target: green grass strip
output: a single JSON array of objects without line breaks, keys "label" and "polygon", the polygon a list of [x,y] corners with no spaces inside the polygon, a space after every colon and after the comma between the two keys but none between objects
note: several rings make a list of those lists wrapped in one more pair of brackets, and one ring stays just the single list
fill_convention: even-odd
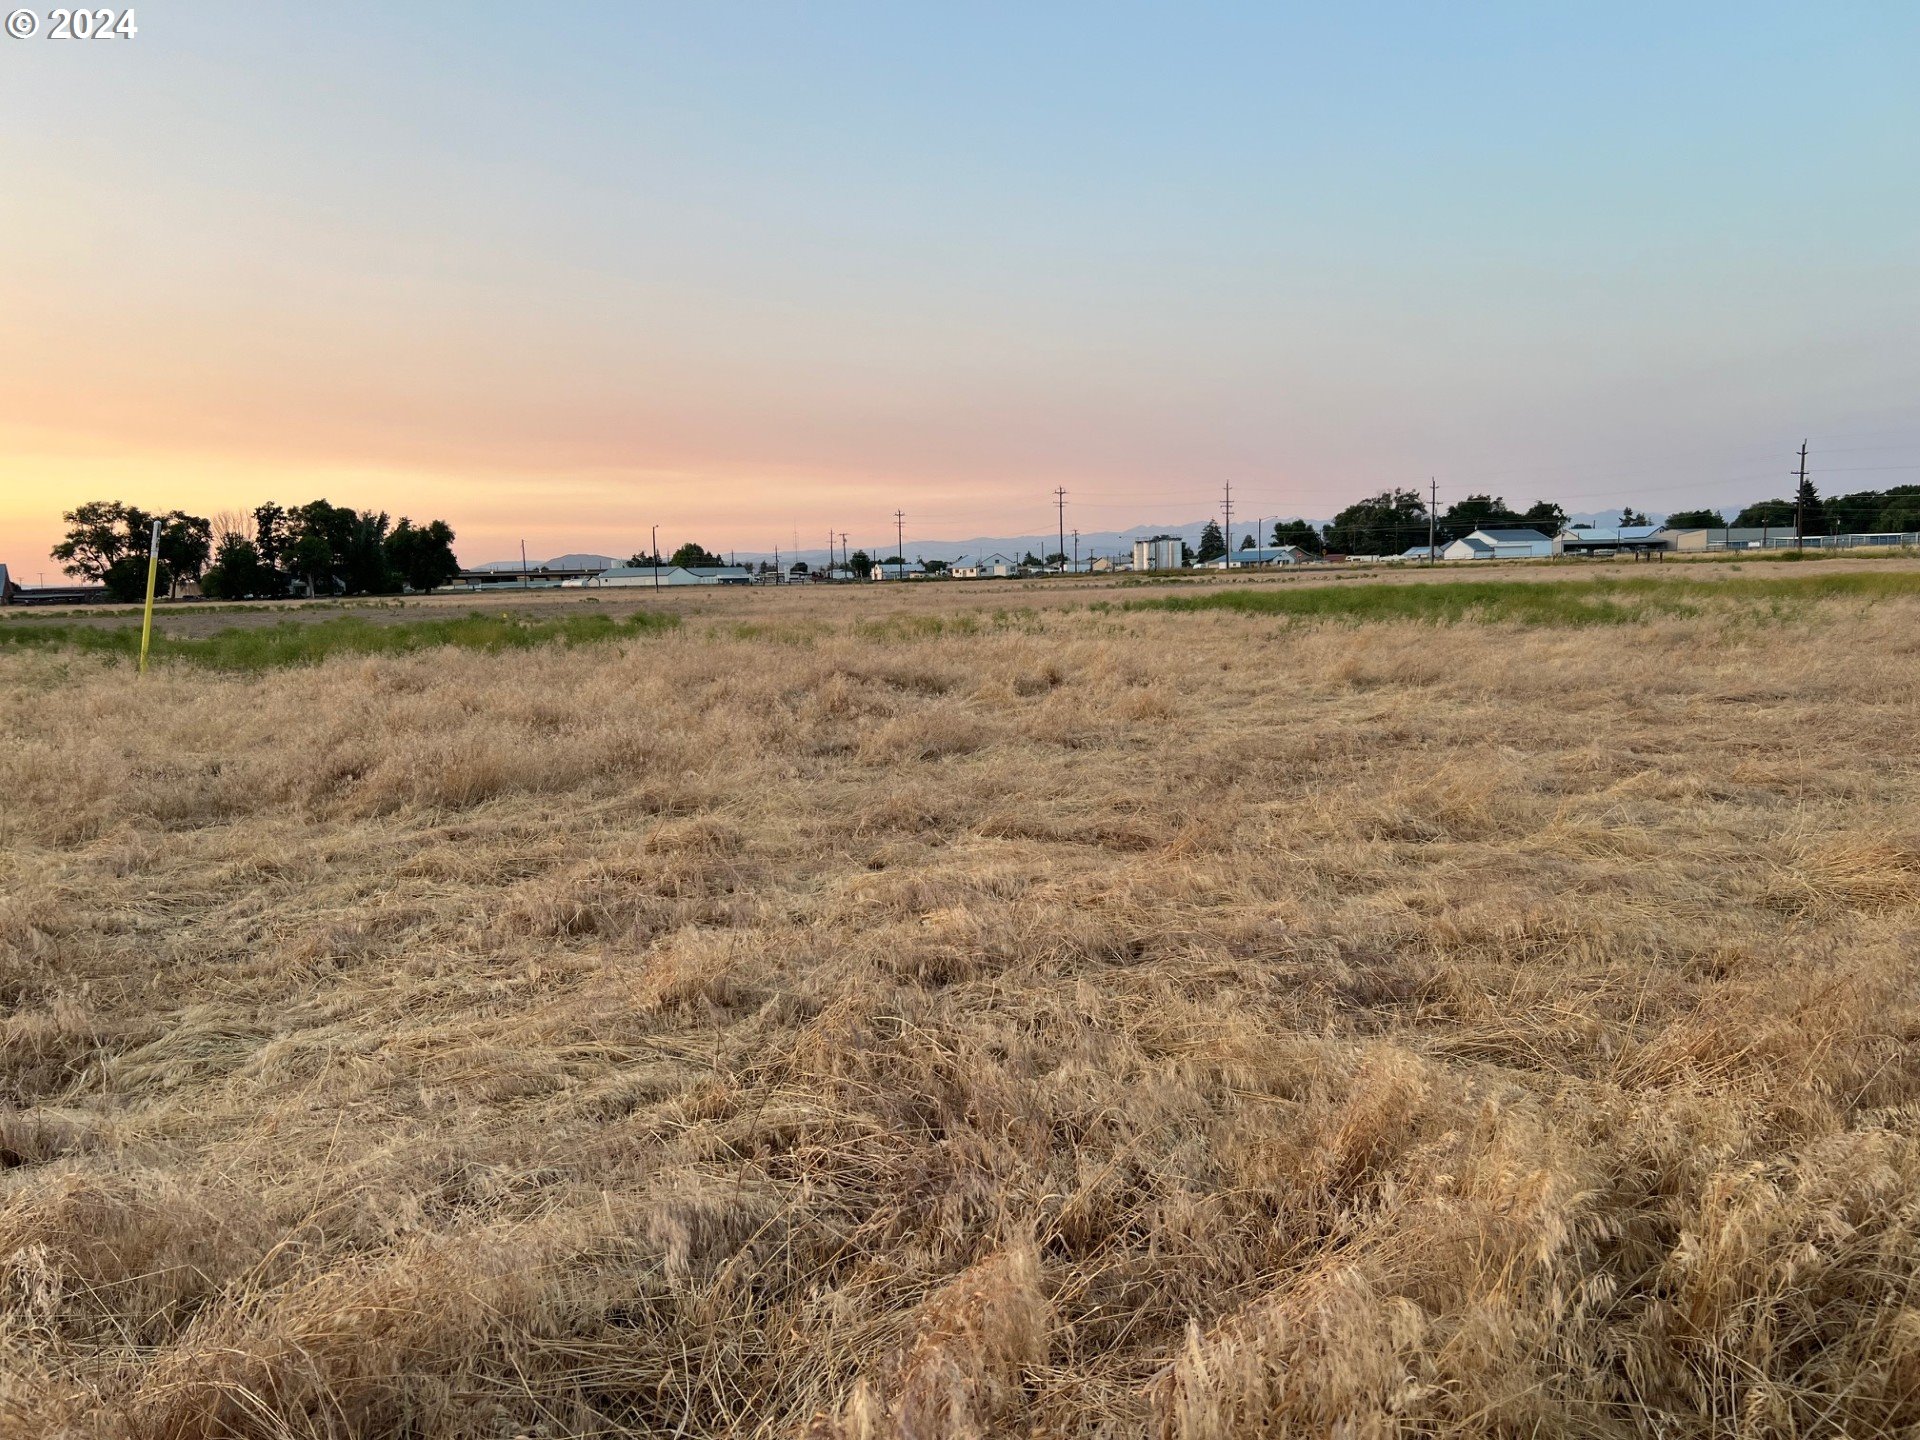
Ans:
[{"label": "green grass strip", "polygon": [[[442,646],[495,653],[553,644],[587,644],[661,633],[678,627],[678,616],[643,611],[620,621],[599,612],[532,619],[476,611],[464,616],[386,623],[350,616],[309,623],[285,621],[269,626],[227,628],[199,638],[154,634],[151,655],[157,661],[179,661],[216,670],[250,672],[318,663],[338,655],[401,654]],[[22,620],[0,624],[0,647],[55,649],[130,658],[138,657],[139,627],[48,624]]]},{"label": "green grass strip", "polygon": [[1128,602],[1126,608],[1138,610],[1208,611],[1359,622],[1498,623],[1567,627],[1631,624],[1658,617],[1698,615],[1714,608],[1764,609],[1774,618],[1789,619],[1822,600],[1875,600],[1920,595],[1920,573],[1901,572],[1731,579],[1722,581],[1674,579],[1606,579],[1533,582],[1472,580],[1230,588]]}]

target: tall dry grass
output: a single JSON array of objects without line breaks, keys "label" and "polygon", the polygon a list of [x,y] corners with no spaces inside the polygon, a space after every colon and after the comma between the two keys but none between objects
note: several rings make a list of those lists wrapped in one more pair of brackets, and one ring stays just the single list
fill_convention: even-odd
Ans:
[{"label": "tall dry grass", "polygon": [[0,1001],[0,1434],[219,1438],[801,1433],[825,1440],[1009,1435],[1896,1435],[1920,1424],[1920,978],[1920,601],[1821,602],[1773,629],[1701,614],[1585,631],[1131,612],[850,627],[830,597],[758,622],[567,650],[386,655],[247,677],[37,653],[0,655]]}]

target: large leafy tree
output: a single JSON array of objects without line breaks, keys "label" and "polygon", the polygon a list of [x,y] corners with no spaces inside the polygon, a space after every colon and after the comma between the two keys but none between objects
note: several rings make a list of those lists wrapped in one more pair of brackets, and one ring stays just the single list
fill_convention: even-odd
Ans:
[{"label": "large leafy tree", "polygon": [[1720,511],[1709,509],[1694,509],[1675,512],[1668,515],[1665,522],[1666,527],[1673,530],[1704,529],[1716,529],[1725,527],[1726,522]]},{"label": "large leafy tree", "polygon": [[1358,554],[1393,554],[1427,538],[1427,507],[1416,491],[1393,488],[1343,509],[1328,526],[1325,541],[1327,550],[1337,553]]},{"label": "large leafy tree", "polygon": [[90,501],[62,515],[68,527],[65,536],[50,552],[68,575],[101,583],[115,563],[131,555],[145,556],[152,517],[142,510],[116,501]]},{"label": "large leafy tree", "polygon": [[[144,550],[139,554],[129,553],[118,557],[99,577],[110,599],[126,604],[144,600],[150,564]],[[163,562],[158,565],[155,577],[156,593],[167,593],[171,588],[173,577],[168,567]]]},{"label": "large leafy tree", "polygon": [[352,508],[335,506],[323,499],[316,499],[294,509],[289,514],[289,529],[295,539],[313,536],[325,540],[337,559],[350,543],[352,531],[359,516]]},{"label": "large leafy tree", "polygon": [[1227,546],[1221,527],[1216,521],[1209,520],[1203,528],[1198,545],[1195,550],[1195,558],[1201,565],[1226,555]]},{"label": "large leafy tree", "polygon": [[1886,492],[1885,505],[1872,521],[1871,529],[1884,532],[1920,532],[1920,486],[1902,486]]},{"label": "large leafy tree", "polygon": [[696,542],[688,541],[674,551],[667,563],[676,566],[716,566],[722,563],[720,557],[708,551]]},{"label": "large leafy tree", "polygon": [[1748,505],[1739,513],[1734,522],[1736,528],[1770,527],[1776,528],[1793,526],[1794,506],[1792,500],[1772,499]]},{"label": "large leafy tree", "polygon": [[435,520],[416,528],[404,515],[385,541],[386,556],[389,567],[409,587],[417,592],[425,592],[449,583],[458,577],[460,568],[452,549],[455,533],[444,521]]},{"label": "large leafy tree", "polygon": [[289,575],[306,582],[312,595],[333,594],[336,588],[347,589],[339,573],[345,553],[352,542],[357,515],[351,508],[335,506],[320,498],[287,511],[282,563]]},{"label": "large leafy tree", "polygon": [[1520,517],[1522,524],[1530,528],[1534,528],[1550,536],[1558,535],[1567,528],[1568,515],[1558,503],[1537,500]]},{"label": "large leafy tree", "polygon": [[331,594],[333,589],[334,551],[324,535],[315,532],[301,534],[285,549],[284,560],[287,573],[307,584],[311,595]]},{"label": "large leafy tree", "polygon": [[307,581],[314,594],[347,593],[390,593],[401,588],[402,576],[389,559],[386,548],[390,521],[384,512],[361,512],[319,499],[272,516],[267,506],[255,515],[274,521],[275,541],[282,567],[291,576]]},{"label": "large leafy tree", "polygon": [[1309,553],[1318,554],[1324,551],[1324,540],[1317,529],[1303,519],[1276,521],[1271,534],[1272,547],[1296,546]]},{"label": "large leafy tree", "polygon": [[1524,518],[1508,506],[1502,497],[1475,494],[1453,504],[1440,516],[1436,527],[1441,541],[1450,543],[1479,529],[1518,526]]},{"label": "large leafy tree", "polygon": [[401,577],[390,562],[386,547],[390,523],[386,512],[349,512],[354,517],[347,533],[347,543],[344,551],[336,552],[336,572],[340,575],[346,592],[352,594],[380,594],[397,592],[401,587]]},{"label": "large leafy tree", "polygon": [[231,600],[272,597],[280,593],[281,587],[279,574],[264,562],[255,543],[242,535],[230,533],[220,540],[212,563],[201,576],[202,592],[211,598]]},{"label": "large leafy tree", "polygon": [[198,579],[206,567],[212,552],[211,520],[175,510],[163,517],[159,545],[159,555],[170,574],[169,588],[178,581]]},{"label": "large leafy tree", "polygon": [[253,513],[255,529],[254,542],[261,561],[270,568],[277,568],[281,563],[286,550],[293,540],[292,518],[288,511],[276,503],[268,503],[257,507]]},{"label": "large leafy tree", "polygon": [[[92,501],[63,514],[69,529],[50,553],[69,575],[103,583],[117,600],[144,598],[147,556],[155,517],[140,508],[116,501]],[[170,591],[176,580],[197,578],[205,567],[211,551],[211,521],[176,510],[161,517],[158,555],[164,572],[157,584]]]}]

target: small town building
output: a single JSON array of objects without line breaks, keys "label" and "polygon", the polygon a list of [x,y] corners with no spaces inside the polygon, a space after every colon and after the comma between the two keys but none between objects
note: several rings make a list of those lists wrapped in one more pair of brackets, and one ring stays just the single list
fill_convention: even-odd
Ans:
[{"label": "small town building", "polygon": [[950,567],[950,573],[957,578],[967,579],[988,578],[1005,578],[1017,575],[1020,571],[1019,563],[1014,559],[996,552],[965,563],[958,563]]},{"label": "small town building", "polygon": [[1214,569],[1296,564],[1312,560],[1312,556],[1300,547],[1289,545],[1277,547],[1246,547],[1232,552],[1231,557],[1223,556],[1199,563],[1195,568],[1210,568]]},{"label": "small town building", "polygon": [[751,585],[753,573],[745,566],[662,566],[616,566],[592,576],[563,582],[563,588],[658,588],[693,585]]},{"label": "small town building", "polygon": [[1667,531],[1674,549],[1686,553],[1792,548],[1851,549],[1920,548],[1920,532],[1884,532],[1808,535],[1797,541],[1791,524],[1766,527],[1728,527]]},{"label": "small town building", "polygon": [[1571,556],[1659,553],[1672,548],[1672,533],[1655,524],[1637,526],[1601,527],[1577,526],[1564,531],[1555,541],[1556,553]]},{"label": "small town building", "polygon": [[1532,528],[1494,528],[1477,530],[1447,545],[1441,553],[1444,558],[1451,560],[1549,558],[1555,553],[1555,542],[1552,537]]}]

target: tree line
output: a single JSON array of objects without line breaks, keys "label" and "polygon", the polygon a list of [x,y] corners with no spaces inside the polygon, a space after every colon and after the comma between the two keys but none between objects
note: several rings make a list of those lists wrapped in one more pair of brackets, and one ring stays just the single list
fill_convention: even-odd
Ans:
[{"label": "tree line", "polygon": [[[1276,521],[1268,541],[1273,546],[1295,545],[1312,554],[1396,554],[1427,542],[1430,523],[1436,545],[1446,545],[1481,528],[1532,528],[1551,536],[1567,528],[1568,514],[1556,503],[1538,500],[1522,511],[1509,505],[1502,496],[1473,494],[1431,515],[1426,501],[1412,489],[1389,489],[1344,508],[1323,528],[1299,519]],[[1730,523],[1719,510],[1695,509],[1673,512],[1663,523],[1673,529],[1777,527],[1792,530],[1798,509],[1803,533],[1809,535],[1920,531],[1920,486],[1899,486],[1883,491],[1860,491],[1823,500],[1810,478],[1792,499],[1771,499],[1746,505]],[[1226,544],[1217,522],[1208,522],[1194,557],[1202,563],[1225,554]],[[1650,517],[1627,506],[1621,513],[1621,526],[1651,524]],[[1254,547],[1250,534],[1240,548]]]},{"label": "tree line", "polygon": [[[1772,499],[1753,503],[1741,510],[1733,523],[1736,527],[1767,527],[1792,529],[1796,522],[1796,507],[1800,510],[1799,522],[1803,534],[1852,534],[1920,531],[1920,485],[1895,486],[1883,491],[1860,491],[1823,499],[1809,479],[1795,499]],[[1684,511],[1668,517],[1667,524],[1674,528],[1717,528],[1727,523],[1714,511]]]},{"label": "tree line", "polygon": [[204,596],[221,599],[278,598],[304,588],[311,595],[392,594],[407,588],[421,593],[451,582],[460,572],[452,550],[455,532],[441,519],[417,526],[406,516],[394,525],[385,512],[360,511],[318,500],[291,507],[271,503],[215,521],[176,510],[157,515],[118,501],[92,501],[62,515],[68,531],[50,553],[68,575],[104,585],[111,599],[134,602],[145,595],[150,528],[159,519],[159,585],[173,595],[183,583],[195,582]]}]

